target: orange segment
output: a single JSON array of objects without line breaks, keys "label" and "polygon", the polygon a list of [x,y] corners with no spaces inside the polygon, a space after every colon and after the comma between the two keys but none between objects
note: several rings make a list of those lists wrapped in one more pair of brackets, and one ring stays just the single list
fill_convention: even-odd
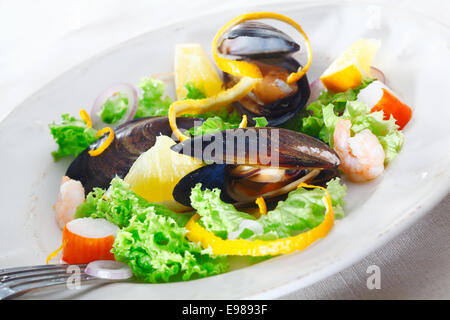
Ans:
[{"label": "orange segment", "polygon": [[335,92],[342,92],[352,88],[356,87],[361,84],[362,78],[362,74],[359,70],[355,65],[350,65],[332,74],[327,76],[323,76],[320,78],[324,86],[329,90]]},{"label": "orange segment", "polygon": [[360,85],[363,76],[370,76],[370,67],[374,57],[380,45],[379,40],[369,39],[360,39],[355,42],[325,70],[320,78],[325,87],[329,90],[335,92],[342,92]]},{"label": "orange segment", "polygon": [[195,158],[180,154],[171,150],[170,147],[176,144],[174,140],[167,136],[158,136],[153,147],[141,155],[134,163],[124,179],[130,186],[133,191],[148,201],[163,204],[173,211],[184,211],[189,209],[175,201],[172,194],[175,186],[181,179],[189,173],[203,166],[202,161]]},{"label": "orange segment", "polygon": [[186,84],[191,83],[208,97],[218,94],[222,89],[223,83],[216,69],[200,44],[177,44],[175,50],[175,76],[176,96],[177,100],[181,100],[185,98],[187,94]]}]

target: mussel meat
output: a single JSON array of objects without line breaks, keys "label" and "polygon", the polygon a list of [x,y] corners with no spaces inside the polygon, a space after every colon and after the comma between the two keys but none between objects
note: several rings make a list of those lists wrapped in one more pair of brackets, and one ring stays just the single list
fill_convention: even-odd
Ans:
[{"label": "mussel meat", "polygon": [[[100,155],[93,157],[89,155],[88,151],[98,148],[104,141],[105,137],[98,140],[92,144],[77,157],[70,165],[66,173],[69,178],[80,181],[88,194],[94,187],[107,188],[112,180],[116,175],[122,178],[126,175],[133,164],[141,154],[151,148],[155,143],[157,136],[162,135],[172,136],[172,131],[167,117],[148,117],[132,120],[121,125],[115,129],[115,138],[111,145]],[[177,121],[179,128],[188,129],[199,123],[200,119],[187,117],[179,117]]]},{"label": "mussel meat", "polygon": [[297,187],[300,182],[323,185],[334,177],[338,176],[339,157],[329,146],[319,140],[304,134],[290,130],[279,128],[248,128],[244,129],[230,129],[186,140],[171,147],[174,151],[201,159],[206,162],[213,163],[193,171],[181,179],[174,189],[173,194],[175,200],[186,206],[190,205],[190,191],[198,183],[202,183],[202,188],[219,188],[221,192],[222,201],[235,204],[247,204],[262,196],[266,199],[275,199],[286,194]]},{"label": "mussel meat", "polygon": [[[234,104],[240,113],[248,116],[250,126],[254,124],[254,117],[266,117],[270,126],[276,126],[285,122],[291,118],[304,107],[310,95],[310,89],[306,74],[295,83],[289,85],[286,81],[290,73],[297,71],[300,66],[299,62],[291,56],[301,48],[292,38],[283,32],[269,25],[256,21],[245,21],[232,28],[223,35],[218,50],[223,56],[231,56],[238,60],[244,60],[258,66],[264,77],[248,95]],[[239,77],[224,73],[224,80],[227,88],[232,87],[239,81]]]}]

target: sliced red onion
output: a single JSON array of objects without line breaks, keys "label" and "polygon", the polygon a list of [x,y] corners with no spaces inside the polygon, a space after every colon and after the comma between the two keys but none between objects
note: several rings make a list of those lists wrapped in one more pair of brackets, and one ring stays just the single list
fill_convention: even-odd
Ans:
[{"label": "sliced red onion", "polygon": [[90,263],[86,266],[85,273],[92,276],[103,279],[119,280],[128,279],[133,276],[131,269],[127,265],[123,263],[118,261],[108,260],[98,260]]},{"label": "sliced red onion", "polygon": [[[91,118],[93,127],[99,129],[107,126],[114,128],[123,123],[133,119],[136,112],[138,101],[137,91],[134,86],[126,83],[119,83],[111,86],[102,92],[96,99],[91,110],[90,116]],[[107,124],[103,121],[99,115],[102,107],[107,100],[113,97],[116,93],[121,93],[127,96],[128,102],[128,108],[126,112],[121,119],[117,122],[113,124]]]},{"label": "sliced red onion", "polygon": [[383,72],[377,68],[376,68],[372,66],[370,68],[370,76],[377,79],[383,83],[386,84],[386,78]]},{"label": "sliced red onion", "polygon": [[307,106],[311,103],[317,100],[323,90],[325,90],[325,88],[323,84],[320,79],[315,79],[310,85],[310,96],[306,104]]}]

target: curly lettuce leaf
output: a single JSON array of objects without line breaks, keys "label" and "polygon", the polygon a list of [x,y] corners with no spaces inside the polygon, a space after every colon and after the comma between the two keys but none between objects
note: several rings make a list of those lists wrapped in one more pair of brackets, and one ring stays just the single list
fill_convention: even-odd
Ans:
[{"label": "curly lettuce leaf", "polygon": [[231,204],[223,202],[220,198],[221,191],[218,189],[209,190],[209,189],[201,190],[201,184],[197,184],[191,191],[191,205],[201,217],[201,222],[206,229],[221,237],[226,238],[228,233],[237,231],[241,222],[246,219],[255,220],[255,219],[252,215],[236,210],[234,206]]},{"label": "curly lettuce leaf", "polygon": [[179,225],[171,218],[156,214],[155,208],[151,207],[146,210],[134,215],[129,222],[128,226],[120,230],[116,236],[112,251],[116,260],[121,261],[128,264],[136,278],[142,281],[153,283],[195,279],[222,273],[228,270],[228,264],[226,256],[216,256],[212,254],[210,249],[202,249],[198,244],[188,241],[185,236],[187,230]]},{"label": "curly lettuce leaf", "polygon": [[202,99],[206,98],[206,93],[205,95],[204,91],[199,88],[197,88],[192,82],[188,82],[183,86],[187,89],[187,93],[185,99]]},{"label": "curly lettuce leaf", "polygon": [[204,250],[197,244],[189,241],[184,237],[187,231],[184,227],[191,215],[185,214],[178,214],[159,204],[150,203],[135,194],[123,180],[117,177],[112,180],[110,188],[106,191],[96,187],[87,197],[86,202],[78,207],[75,218],[87,217],[98,218],[103,218],[117,225],[121,228],[116,237],[112,250],[117,260],[128,264],[136,277],[142,281],[155,283],[182,280],[188,280],[217,274],[227,271],[228,267],[227,257],[213,255],[210,250]]},{"label": "curly lettuce leaf", "polygon": [[218,116],[214,116],[209,118],[208,118],[203,122],[201,126],[195,126],[188,130],[189,133],[194,136],[209,134],[223,130],[237,128],[239,127],[239,123],[233,122],[235,123],[230,123],[225,121],[221,118]]},{"label": "curly lettuce leaf", "polygon": [[266,118],[264,117],[255,117],[252,119],[256,122],[255,127],[266,127],[268,124],[268,122]]},{"label": "curly lettuce leaf", "polygon": [[149,208],[153,208],[155,213],[167,217],[174,219],[180,226],[184,226],[190,217],[188,214],[177,214],[161,204],[151,203],[147,201],[132,191],[127,183],[118,177],[112,180],[108,190],[104,190],[100,188],[96,188],[87,195],[85,202],[78,207],[74,218],[90,217],[95,218],[103,218],[113,223],[122,228],[128,226],[129,222],[134,215],[138,215],[147,212]]},{"label": "curly lettuce leaf", "polygon": [[333,146],[333,139],[332,139],[336,123],[339,118],[346,119],[352,121],[351,131],[353,135],[367,129],[371,131],[378,139],[384,150],[385,154],[385,163],[386,165],[396,157],[402,148],[404,140],[403,133],[399,130],[399,126],[395,124],[395,120],[392,116],[387,120],[384,119],[384,115],[382,111],[374,112],[370,112],[370,108],[363,103],[355,101],[349,101],[343,114],[340,118],[333,111],[333,105],[329,105],[323,108],[324,129],[322,130],[327,132],[326,137],[321,136],[321,138],[332,146]]},{"label": "curly lettuce leaf", "polygon": [[[239,127],[241,120],[240,116],[235,116],[232,114],[225,114],[221,116],[223,117],[218,116],[206,117],[206,119],[201,126],[195,126],[187,131],[194,136],[209,134],[228,129],[234,129]],[[265,117],[259,117],[253,118],[256,123],[255,127],[263,127],[267,126],[268,122]],[[227,121],[223,119],[229,120]]]},{"label": "curly lettuce leaf", "polygon": [[[220,190],[202,190],[200,183],[192,189],[191,196],[191,205],[201,217],[199,222],[208,230],[223,238],[227,238],[231,234],[241,231],[238,237],[249,239],[263,239],[265,240],[283,238],[291,236],[315,227],[320,224],[323,220],[326,208],[322,199],[324,195],[324,191],[317,189],[308,190],[304,189],[298,189],[290,192],[285,201],[280,201],[275,209],[262,216],[256,220],[252,215],[238,211],[235,207],[230,204],[224,203],[220,198]],[[344,198],[346,194],[346,186],[340,184],[340,179],[336,178],[327,183],[327,188],[332,199],[332,203],[336,217],[342,218],[344,214],[343,208],[344,204]],[[241,225],[249,224],[247,220],[254,221],[253,224],[259,224],[261,232],[257,232],[256,228],[241,230]]]},{"label": "curly lettuce leaf", "polygon": [[138,102],[138,106],[136,111],[135,118],[139,118],[153,116],[164,116],[168,114],[168,110],[173,101],[170,97],[164,95],[166,86],[164,82],[160,80],[148,77],[144,77],[139,83],[138,85],[142,90],[142,95]]},{"label": "curly lettuce leaf", "polygon": [[106,100],[106,101],[101,108],[98,114],[103,121],[108,124],[113,124],[118,122],[124,115],[128,109],[128,99],[126,95],[122,93],[118,93],[118,94]]},{"label": "curly lettuce leaf", "polygon": [[403,144],[403,134],[395,123],[395,119],[392,117],[388,120],[383,119],[383,111],[371,112],[369,106],[362,102],[356,101],[358,92],[373,81],[367,79],[357,88],[349,90],[345,92],[336,94],[326,91],[322,92],[317,101],[310,104],[306,109],[311,114],[303,118],[300,131],[304,133],[318,138],[333,147],[333,136],[336,123],[339,118],[350,120],[352,124],[351,130],[353,135],[365,129],[369,130],[377,137],[385,152],[385,164],[389,163],[397,156],[401,149]]},{"label": "curly lettuce leaf", "polygon": [[72,156],[77,156],[92,143],[96,141],[96,130],[88,127],[84,121],[71,116],[68,114],[62,114],[62,120],[59,124],[54,122],[49,125],[50,131],[55,140],[58,145],[58,150],[52,152],[55,161],[65,156],[74,155]]}]

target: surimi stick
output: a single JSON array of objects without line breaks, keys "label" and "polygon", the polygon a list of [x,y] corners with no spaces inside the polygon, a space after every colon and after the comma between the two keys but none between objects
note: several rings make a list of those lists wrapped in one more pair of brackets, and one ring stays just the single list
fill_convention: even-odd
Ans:
[{"label": "surimi stick", "polygon": [[362,89],[358,95],[358,100],[367,104],[371,108],[371,112],[379,111],[383,111],[385,120],[389,119],[391,115],[396,119],[396,123],[399,127],[400,131],[408,123],[412,115],[412,111],[410,107],[402,102],[392,91],[392,90],[380,81],[377,80],[369,84],[366,88]]},{"label": "surimi stick", "polygon": [[110,252],[116,235],[119,228],[110,222],[104,219],[82,218],[73,220],[66,224],[63,230],[63,243],[65,243],[62,254],[62,260],[67,263],[72,264],[82,264],[97,260],[114,260],[114,255]]}]

